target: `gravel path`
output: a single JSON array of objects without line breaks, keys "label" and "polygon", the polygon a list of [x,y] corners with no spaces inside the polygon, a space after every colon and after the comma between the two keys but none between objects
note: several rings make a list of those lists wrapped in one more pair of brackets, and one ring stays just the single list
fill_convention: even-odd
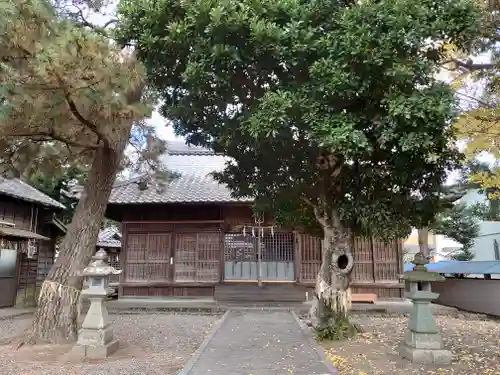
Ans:
[{"label": "gravel path", "polygon": [[[93,361],[77,362],[64,356],[70,350],[72,346],[46,346],[22,347],[19,351],[15,351],[12,345],[0,345],[1,375],[140,375],[174,375],[188,360],[210,331],[212,325],[218,320],[220,316],[200,315],[148,314],[112,315],[111,318],[114,322],[114,332],[121,345],[119,351],[106,361]],[[0,340],[17,335],[21,333],[30,326],[31,318],[21,317],[12,319],[0,320]]]}]

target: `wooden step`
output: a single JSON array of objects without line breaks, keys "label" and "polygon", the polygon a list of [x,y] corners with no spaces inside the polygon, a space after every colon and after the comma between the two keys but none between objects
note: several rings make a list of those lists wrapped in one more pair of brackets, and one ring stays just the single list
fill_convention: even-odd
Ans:
[{"label": "wooden step", "polygon": [[222,302],[249,303],[260,302],[267,302],[271,303],[284,302],[303,302],[305,299],[305,288],[292,284],[287,283],[279,284],[274,283],[261,285],[246,283],[239,284],[235,283],[228,283],[215,286],[215,300]]},{"label": "wooden step", "polygon": [[352,294],[351,299],[352,303],[375,303],[377,299],[377,295],[375,294],[368,293],[364,294]]}]

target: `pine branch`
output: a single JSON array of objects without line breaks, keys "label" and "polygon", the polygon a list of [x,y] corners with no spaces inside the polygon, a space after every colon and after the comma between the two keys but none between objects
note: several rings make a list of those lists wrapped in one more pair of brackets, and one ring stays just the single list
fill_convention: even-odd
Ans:
[{"label": "pine branch", "polygon": [[83,9],[73,4],[78,10],[77,12],[68,12],[68,15],[73,18],[77,26],[90,28],[95,32],[100,34],[106,36],[106,29],[113,24],[119,21],[116,19],[112,19],[106,22],[103,26],[99,26],[94,24],[87,20],[83,12]]},{"label": "pine branch", "polygon": [[42,132],[42,131],[37,132],[19,133],[14,133],[2,134],[2,137],[9,137],[7,138],[14,137],[32,137],[36,136],[45,137],[49,137],[46,139],[40,139],[37,141],[46,141],[55,140],[63,143],[69,146],[76,147],[91,149],[97,149],[100,145],[80,142],[75,141],[68,139],[62,135],[58,134],[53,130],[49,131]]},{"label": "pine branch", "polygon": [[[90,130],[96,134],[98,138],[104,145],[109,146],[109,142],[102,132],[100,132],[96,125],[89,120],[84,117],[79,111],[74,101],[72,100],[71,95],[64,81],[61,77],[55,70],[56,69],[51,69],[63,92],[68,105],[71,112],[83,125],[87,126]],[[17,45],[27,58],[33,56],[32,52],[26,48],[20,45]],[[80,143],[71,141],[65,139],[64,141],[56,138],[55,139],[65,143],[70,144],[70,141],[74,145]],[[95,149],[99,146],[95,146],[89,147]],[[42,135],[49,136],[51,135],[45,134],[39,134]],[[37,135],[36,133],[31,135]],[[77,147],[83,147],[82,145]]]},{"label": "pine branch", "polygon": [[98,128],[93,122],[85,118],[79,111],[77,107],[75,102],[72,100],[71,95],[67,89],[63,87],[64,96],[67,102],[69,108],[71,112],[75,117],[79,121],[85,126],[88,127],[91,131],[97,135],[99,141],[103,143],[107,147],[109,147],[109,141],[106,137]]}]

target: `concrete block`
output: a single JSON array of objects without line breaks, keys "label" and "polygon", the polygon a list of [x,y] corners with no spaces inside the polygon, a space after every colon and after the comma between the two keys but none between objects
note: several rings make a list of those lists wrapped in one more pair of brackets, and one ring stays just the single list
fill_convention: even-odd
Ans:
[{"label": "concrete block", "polygon": [[119,342],[120,341],[116,340],[111,342],[106,345],[98,346],[87,346],[86,349],[86,357],[90,359],[103,359],[107,358],[118,350],[119,346]]},{"label": "concrete block", "polygon": [[421,349],[410,347],[404,343],[399,346],[399,352],[400,356],[409,360],[414,363],[427,364],[444,365],[449,365],[452,361],[452,354],[449,350],[441,349]]},{"label": "concrete block", "polygon": [[119,347],[119,340],[115,340],[105,345],[86,345],[76,344],[72,349],[70,353],[71,357],[76,358],[85,359],[106,359],[117,351]]}]

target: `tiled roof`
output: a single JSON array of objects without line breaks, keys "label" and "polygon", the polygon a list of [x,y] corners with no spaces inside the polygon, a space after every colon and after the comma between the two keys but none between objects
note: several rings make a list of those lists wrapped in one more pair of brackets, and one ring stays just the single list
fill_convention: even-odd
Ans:
[{"label": "tiled roof", "polygon": [[111,226],[100,231],[98,235],[97,247],[104,247],[121,248],[121,234],[118,228],[114,226]]},{"label": "tiled roof", "polygon": [[161,188],[156,184],[150,184],[146,190],[140,190],[138,184],[140,176],[123,182],[116,183],[111,194],[109,204],[165,203],[215,203],[238,202],[249,202],[253,199],[237,199],[232,197],[228,188],[214,180],[210,173],[223,170],[227,158],[221,155],[216,155],[210,150],[199,147],[188,146],[180,142],[168,142],[168,154],[163,156],[163,160],[168,169],[172,172],[176,172],[180,175]]},{"label": "tiled roof", "polygon": [[176,141],[167,141],[168,151],[169,155],[215,155],[212,150],[197,146],[189,145],[182,142]]},{"label": "tiled roof", "polygon": [[18,179],[14,178],[11,179],[0,177],[0,194],[6,195],[25,201],[38,203],[46,206],[58,208],[65,209],[65,206],[28,184]]}]

